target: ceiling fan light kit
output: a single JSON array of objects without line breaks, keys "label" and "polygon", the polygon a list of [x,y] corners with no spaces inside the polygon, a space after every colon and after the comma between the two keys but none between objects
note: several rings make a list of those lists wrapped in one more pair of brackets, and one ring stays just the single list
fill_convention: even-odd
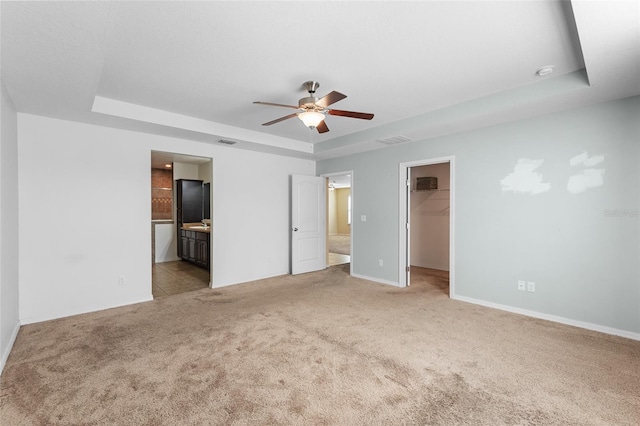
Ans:
[{"label": "ceiling fan light kit", "polygon": [[327,107],[347,97],[338,91],[333,91],[321,98],[314,97],[315,92],[320,85],[317,81],[308,81],[302,84],[310,95],[300,99],[297,106],[258,101],[253,104],[258,104],[290,108],[299,110],[300,111],[262,124],[264,126],[268,126],[288,119],[296,116],[303,122],[306,127],[314,128],[320,133],[328,132],[329,130],[324,120],[326,114],[354,118],[371,120],[375,114],[331,109]]},{"label": "ceiling fan light kit", "polygon": [[308,111],[301,113],[297,116],[306,126],[313,129],[317,127],[323,121],[325,117],[322,113],[314,111]]}]

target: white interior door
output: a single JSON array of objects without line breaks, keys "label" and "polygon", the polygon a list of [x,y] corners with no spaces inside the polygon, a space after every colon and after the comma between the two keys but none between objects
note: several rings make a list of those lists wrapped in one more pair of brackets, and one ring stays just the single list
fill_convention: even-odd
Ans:
[{"label": "white interior door", "polygon": [[319,270],[326,268],[326,178],[311,176],[292,175],[292,196],[291,263],[292,275]]}]

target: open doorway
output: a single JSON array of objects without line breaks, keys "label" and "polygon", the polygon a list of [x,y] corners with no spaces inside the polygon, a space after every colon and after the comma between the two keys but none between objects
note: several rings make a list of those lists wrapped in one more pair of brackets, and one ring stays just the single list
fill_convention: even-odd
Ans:
[{"label": "open doorway", "polygon": [[[152,260],[152,293],[154,298],[164,297],[204,288],[211,287],[212,279],[211,255],[212,251],[212,234],[211,200],[212,162],[211,158],[156,151],[151,151],[152,234],[151,244]],[[179,218],[177,183],[182,180],[201,182],[202,213],[197,222],[191,225],[203,225],[192,231],[194,252],[197,247],[200,256],[197,260],[181,254],[181,250],[184,246],[180,233],[183,226]],[[187,239],[187,249],[191,248]]]},{"label": "open doorway", "polygon": [[409,214],[410,222],[409,232],[410,256],[410,284],[428,286],[433,290],[437,290],[448,295],[449,291],[448,275],[449,271],[449,239],[450,205],[450,167],[449,162],[411,167],[412,188],[410,192]]},{"label": "open doorway", "polygon": [[353,197],[352,172],[341,172],[322,176],[327,177],[327,262],[328,266],[341,265],[351,263],[352,253],[352,217]]},{"label": "open doorway", "polygon": [[417,282],[428,283],[436,290],[450,295],[454,294],[454,246],[455,212],[454,157],[445,157],[400,164],[401,195],[400,210],[400,264],[399,279],[401,286],[408,286]]}]

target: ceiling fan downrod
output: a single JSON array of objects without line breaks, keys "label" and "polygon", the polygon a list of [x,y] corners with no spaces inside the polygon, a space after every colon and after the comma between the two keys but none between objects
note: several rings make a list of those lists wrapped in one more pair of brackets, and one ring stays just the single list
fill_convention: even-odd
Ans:
[{"label": "ceiling fan downrod", "polygon": [[313,96],[315,93],[315,92],[320,86],[319,82],[315,81],[306,81],[303,85],[308,92],[309,92],[309,94]]}]

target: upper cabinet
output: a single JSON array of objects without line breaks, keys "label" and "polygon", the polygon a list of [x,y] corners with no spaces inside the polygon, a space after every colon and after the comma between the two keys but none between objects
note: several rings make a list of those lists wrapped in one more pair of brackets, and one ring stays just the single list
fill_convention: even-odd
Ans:
[{"label": "upper cabinet", "polygon": [[177,217],[178,224],[187,223],[201,222],[204,217],[203,204],[204,206],[203,185],[203,181],[199,180],[180,179],[176,181],[176,197],[177,205],[176,207]]},{"label": "upper cabinet", "polygon": [[210,207],[211,193],[211,187],[210,183],[205,183],[203,186],[203,207],[204,215],[203,219],[211,219]]}]

